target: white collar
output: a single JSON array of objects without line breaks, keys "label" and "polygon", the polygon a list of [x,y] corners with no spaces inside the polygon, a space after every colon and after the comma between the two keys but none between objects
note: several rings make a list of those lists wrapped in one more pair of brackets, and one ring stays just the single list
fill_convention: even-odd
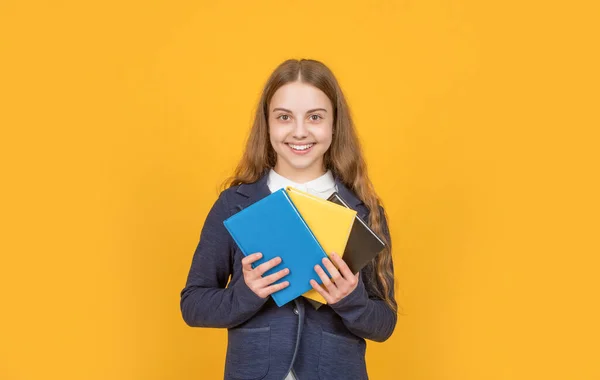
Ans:
[{"label": "white collar", "polygon": [[271,192],[290,186],[298,189],[307,192],[317,195],[322,195],[333,193],[336,187],[335,180],[330,169],[326,173],[319,177],[303,184],[298,184],[279,174],[273,169],[271,167],[268,178],[268,186]]}]

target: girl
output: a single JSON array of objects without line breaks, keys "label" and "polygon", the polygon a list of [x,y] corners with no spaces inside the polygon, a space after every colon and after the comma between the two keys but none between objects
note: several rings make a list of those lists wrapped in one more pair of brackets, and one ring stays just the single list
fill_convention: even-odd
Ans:
[{"label": "girl", "polygon": [[[184,321],[191,327],[228,328],[228,340],[224,379],[304,380],[320,379],[368,379],[365,360],[366,339],[382,342],[389,338],[396,325],[396,308],[390,236],[385,213],[369,179],[348,106],[339,85],[332,72],[321,62],[303,59],[285,61],[276,68],[264,87],[242,160],[207,216],[192,262],[185,288],[181,291],[181,309]],[[388,243],[387,248],[357,274],[353,274],[343,260],[335,254],[321,263],[333,277],[327,276],[319,264],[314,268],[323,284],[311,281],[313,287],[328,303],[317,309],[304,296],[278,308],[270,295],[290,284],[284,281],[273,284],[280,279],[284,279],[289,269],[283,268],[264,278],[263,273],[279,264],[281,259],[275,258],[254,268],[250,265],[260,258],[260,253],[244,256],[225,229],[223,220],[277,190],[289,185],[325,198],[335,191]]]}]

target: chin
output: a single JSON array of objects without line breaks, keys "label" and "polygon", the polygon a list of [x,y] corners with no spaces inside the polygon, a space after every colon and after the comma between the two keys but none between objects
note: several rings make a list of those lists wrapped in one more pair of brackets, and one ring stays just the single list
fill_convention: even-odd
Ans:
[{"label": "chin", "polygon": [[299,170],[304,170],[309,168],[315,165],[316,163],[315,161],[305,162],[299,162],[296,160],[286,160],[287,164],[292,168]]}]

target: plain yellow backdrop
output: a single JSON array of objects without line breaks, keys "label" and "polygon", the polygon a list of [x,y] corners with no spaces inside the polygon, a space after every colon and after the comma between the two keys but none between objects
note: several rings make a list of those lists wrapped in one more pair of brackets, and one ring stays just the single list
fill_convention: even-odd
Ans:
[{"label": "plain yellow backdrop", "polygon": [[368,343],[367,363],[371,379],[454,380],[600,379],[599,242],[598,76],[598,2],[486,1],[154,1],[0,1],[0,156],[1,167],[0,312],[0,380],[59,379],[222,379],[226,342],[226,330],[189,328],[180,317],[179,298],[204,219],[217,194],[217,187],[239,160],[259,93],[269,73],[285,58],[321,59],[334,70],[351,105],[374,183],[390,216],[398,297],[402,310],[394,335],[385,343]]}]

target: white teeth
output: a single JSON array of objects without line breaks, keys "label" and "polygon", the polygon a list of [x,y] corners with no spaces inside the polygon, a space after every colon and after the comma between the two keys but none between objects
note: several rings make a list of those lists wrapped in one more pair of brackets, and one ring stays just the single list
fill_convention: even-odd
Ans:
[{"label": "white teeth", "polygon": [[306,150],[312,147],[315,144],[299,145],[287,144],[291,147],[296,150]]}]

